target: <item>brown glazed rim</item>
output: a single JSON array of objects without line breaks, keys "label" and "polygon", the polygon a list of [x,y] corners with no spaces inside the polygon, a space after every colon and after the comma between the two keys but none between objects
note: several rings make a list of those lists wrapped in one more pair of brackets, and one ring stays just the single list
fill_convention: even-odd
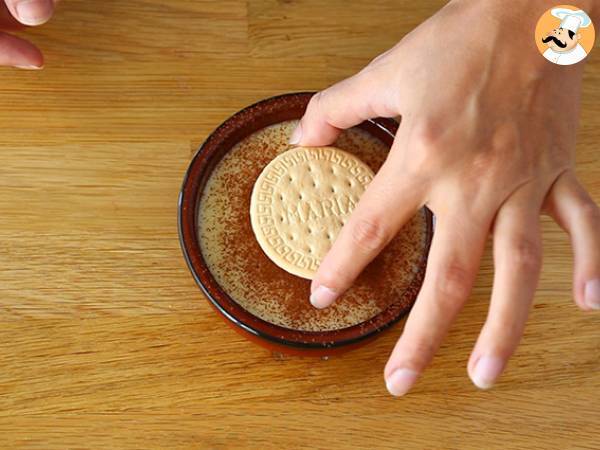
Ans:
[{"label": "brown glazed rim", "polygon": [[[300,92],[276,96],[258,102],[243,109],[229,118],[212,133],[201,146],[193,158],[185,175],[178,200],[178,229],[180,242],[185,259],[194,278],[206,297],[222,315],[236,326],[258,337],[277,344],[306,350],[345,347],[373,337],[397,322],[411,309],[401,305],[413,304],[423,281],[429,249],[433,233],[432,213],[425,208],[427,220],[427,242],[419,270],[401,298],[374,317],[364,322],[343,329],[319,332],[295,330],[272,324],[250,313],[233,300],[218,284],[209,270],[201,252],[196,233],[197,227],[197,213],[201,192],[213,169],[226,153],[240,140],[256,131],[270,125],[288,120],[299,119],[304,112],[313,92]],[[380,118],[363,122],[358,127],[374,135],[391,147],[398,124],[395,120]]]}]

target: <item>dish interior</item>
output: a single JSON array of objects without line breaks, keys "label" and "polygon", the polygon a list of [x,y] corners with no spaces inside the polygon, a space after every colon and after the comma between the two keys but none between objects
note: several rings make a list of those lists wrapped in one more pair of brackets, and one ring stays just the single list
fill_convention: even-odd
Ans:
[{"label": "dish interior", "polygon": [[[197,214],[197,235],[201,251],[208,268],[219,285],[232,299],[249,312],[267,322],[294,330],[322,332],[341,329],[362,323],[374,317],[394,302],[407,301],[402,294],[410,285],[423,263],[427,249],[427,218],[425,210],[420,210],[403,228],[380,255],[369,265],[352,286],[332,307],[317,311],[309,302],[310,281],[290,274],[277,266],[263,253],[255,238],[250,224],[249,205],[254,182],[262,170],[274,157],[290,148],[288,141],[298,121],[290,120],[263,128],[240,141],[216,164],[201,193]],[[381,141],[358,127],[343,132],[333,145],[356,155],[376,172],[384,161],[390,149]]]}]

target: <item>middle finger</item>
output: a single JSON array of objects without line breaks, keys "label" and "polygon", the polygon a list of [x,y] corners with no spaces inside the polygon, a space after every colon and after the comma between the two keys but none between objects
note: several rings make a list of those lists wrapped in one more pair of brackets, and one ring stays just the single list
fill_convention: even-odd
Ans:
[{"label": "middle finger", "polygon": [[490,388],[504,369],[509,357],[513,354],[522,336],[536,288],[540,273],[542,248],[539,218],[542,200],[537,194],[525,187],[516,192],[505,202],[496,215],[494,226],[494,261],[495,271],[493,289],[488,316],[472,353],[468,366],[468,371],[475,385],[482,389]]},{"label": "middle finger", "polygon": [[[469,219],[468,214],[460,214],[467,208],[457,208],[448,215],[439,217],[437,221],[424,283],[413,309],[407,321],[402,335],[395,347],[386,366],[384,373],[388,390],[395,396],[403,395],[412,387],[419,375],[430,362],[451,324],[470,294],[479,266],[491,222],[491,215],[482,220]],[[471,214],[475,217],[483,217],[479,215]]]}]

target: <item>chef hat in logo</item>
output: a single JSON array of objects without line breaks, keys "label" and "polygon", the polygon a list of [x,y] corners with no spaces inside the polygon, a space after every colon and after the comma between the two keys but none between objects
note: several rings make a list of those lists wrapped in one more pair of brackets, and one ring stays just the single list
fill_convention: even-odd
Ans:
[{"label": "chef hat in logo", "polygon": [[551,14],[555,17],[561,19],[560,27],[564,29],[569,30],[575,33],[581,28],[587,28],[591,23],[591,19],[584,11],[580,10],[576,11],[564,8],[555,8],[551,10]]}]

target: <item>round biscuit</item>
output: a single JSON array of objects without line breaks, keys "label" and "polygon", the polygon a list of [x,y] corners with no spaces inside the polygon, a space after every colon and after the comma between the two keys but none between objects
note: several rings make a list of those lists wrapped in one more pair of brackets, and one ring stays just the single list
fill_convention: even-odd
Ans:
[{"label": "round biscuit", "polygon": [[255,182],[251,197],[250,214],[252,229],[262,250],[276,265],[293,274],[308,279],[313,278],[321,261],[326,254],[374,175],[372,170],[354,155],[334,147],[295,147],[277,156],[263,170]]}]

